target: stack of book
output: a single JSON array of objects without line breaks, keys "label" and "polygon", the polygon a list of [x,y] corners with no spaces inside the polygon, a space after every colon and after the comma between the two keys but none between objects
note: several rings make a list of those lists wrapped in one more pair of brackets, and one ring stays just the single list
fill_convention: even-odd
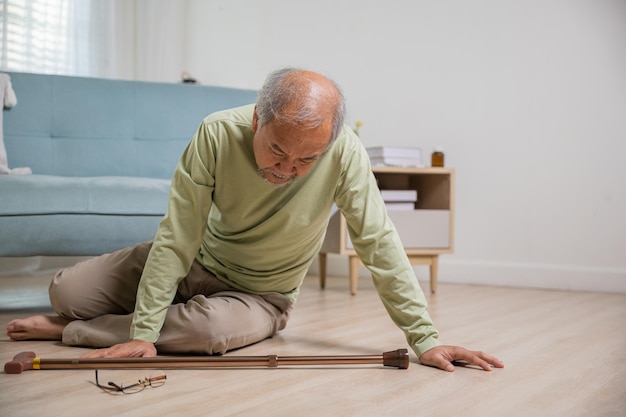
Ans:
[{"label": "stack of book", "polygon": [[398,166],[409,167],[423,167],[421,148],[413,147],[403,147],[381,146],[379,147],[368,147],[367,152],[370,158],[372,165]]},{"label": "stack of book", "polygon": [[383,189],[381,191],[381,195],[384,201],[388,211],[410,211],[415,209],[415,204],[417,201],[417,190],[391,190]]}]

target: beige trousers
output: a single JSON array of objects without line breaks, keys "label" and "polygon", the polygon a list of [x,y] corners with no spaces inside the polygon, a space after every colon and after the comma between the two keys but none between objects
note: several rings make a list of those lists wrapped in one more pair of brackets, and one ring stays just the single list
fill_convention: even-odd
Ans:
[{"label": "beige trousers", "polygon": [[[226,285],[195,260],[187,277],[179,284],[175,298],[169,308],[159,337],[155,344],[159,353],[219,354],[260,341],[274,335],[286,326],[291,305],[287,297],[276,294],[262,296],[243,292]],[[58,272],[50,285],[49,292],[52,306],[59,316],[72,320],[64,330],[62,340],[66,345],[97,347],[107,347],[129,340],[130,328],[138,284],[151,246],[150,242],[94,258]]]}]

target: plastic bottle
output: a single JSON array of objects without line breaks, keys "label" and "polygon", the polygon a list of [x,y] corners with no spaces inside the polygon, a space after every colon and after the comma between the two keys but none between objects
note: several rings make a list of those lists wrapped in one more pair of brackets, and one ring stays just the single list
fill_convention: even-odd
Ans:
[{"label": "plastic bottle", "polygon": [[434,167],[444,167],[444,156],[443,149],[440,147],[435,147],[433,153],[432,151],[431,160],[431,166]]}]

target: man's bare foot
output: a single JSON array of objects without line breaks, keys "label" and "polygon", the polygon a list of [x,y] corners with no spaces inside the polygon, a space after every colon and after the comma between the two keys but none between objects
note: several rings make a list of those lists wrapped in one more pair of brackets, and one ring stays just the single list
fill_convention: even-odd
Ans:
[{"label": "man's bare foot", "polygon": [[30,340],[61,340],[63,330],[70,321],[57,316],[50,316],[38,315],[22,319],[17,319],[8,323],[7,328],[7,335],[12,339],[17,341]]}]

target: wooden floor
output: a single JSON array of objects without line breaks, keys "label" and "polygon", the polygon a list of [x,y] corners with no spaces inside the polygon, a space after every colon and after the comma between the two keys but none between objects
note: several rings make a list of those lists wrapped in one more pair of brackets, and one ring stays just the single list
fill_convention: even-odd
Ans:
[{"label": "wooden floor", "polygon": [[[442,342],[484,350],[504,360],[507,368],[486,372],[464,367],[450,373],[419,365],[413,354],[409,370],[386,369],[378,365],[267,369],[167,370],[167,384],[134,395],[114,396],[102,392],[92,384],[94,371],[82,370],[56,371],[30,371],[17,375],[0,374],[0,416],[33,416],[108,416],[274,416],[465,416],[626,416],[626,294],[585,293],[440,284],[437,295],[429,297],[431,314],[442,334]],[[276,337],[229,354],[234,355],[289,355],[376,354],[406,346],[403,336],[386,315],[370,282],[361,278],[358,296],[349,296],[347,278],[329,278],[326,290],[319,290],[316,276],[307,277],[299,302],[287,328]],[[0,324],[3,328],[13,318],[49,311],[45,290],[48,278],[44,277],[0,277]],[[0,339],[0,359],[4,364],[18,352],[32,350],[44,358],[74,358],[86,349],[66,347],[56,342],[12,342],[2,331]],[[132,370],[102,370],[104,379],[131,383],[145,376],[156,375],[158,371]]]}]

